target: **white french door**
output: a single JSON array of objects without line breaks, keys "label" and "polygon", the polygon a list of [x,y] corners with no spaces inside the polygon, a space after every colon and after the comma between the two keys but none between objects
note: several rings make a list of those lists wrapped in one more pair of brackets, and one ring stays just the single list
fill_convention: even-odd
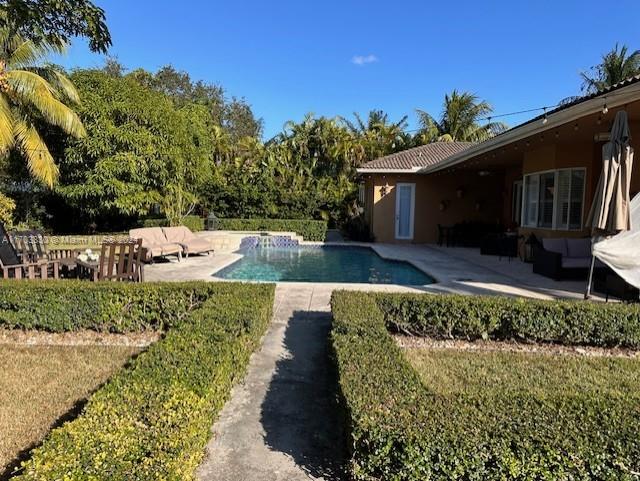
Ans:
[{"label": "white french door", "polygon": [[395,229],[395,238],[401,240],[409,240],[413,239],[414,233],[415,201],[415,183],[398,183],[395,190],[396,196]]}]

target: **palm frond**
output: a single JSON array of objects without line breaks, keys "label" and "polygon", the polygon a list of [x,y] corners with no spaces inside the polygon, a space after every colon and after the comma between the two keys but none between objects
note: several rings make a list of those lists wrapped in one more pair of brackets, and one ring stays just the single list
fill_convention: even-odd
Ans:
[{"label": "palm frond", "polygon": [[46,66],[44,67],[36,67],[26,68],[24,69],[35,73],[46,80],[57,93],[58,98],[68,101],[74,104],[80,104],[80,97],[73,83],[64,75],[54,68]]},{"label": "palm frond", "polygon": [[7,79],[12,89],[21,100],[23,104],[28,104],[33,105],[48,122],[59,127],[68,134],[77,137],[83,137],[86,133],[81,121],[75,112],[55,97],[53,88],[47,81],[35,73],[25,70],[13,70],[7,73]]},{"label": "palm frond", "polygon": [[13,115],[11,108],[4,95],[0,93],[0,154],[4,153],[12,147],[14,142],[14,124]]},{"label": "palm frond", "polygon": [[46,57],[47,53],[47,48],[42,46],[37,46],[30,40],[17,39],[12,46],[13,48],[9,51],[5,53],[7,66],[12,69],[19,69],[36,64]]},{"label": "palm frond", "polygon": [[33,125],[23,120],[19,120],[15,122],[14,130],[16,142],[27,161],[28,168],[32,176],[41,181],[49,187],[53,187],[59,176],[59,170],[46,145]]}]

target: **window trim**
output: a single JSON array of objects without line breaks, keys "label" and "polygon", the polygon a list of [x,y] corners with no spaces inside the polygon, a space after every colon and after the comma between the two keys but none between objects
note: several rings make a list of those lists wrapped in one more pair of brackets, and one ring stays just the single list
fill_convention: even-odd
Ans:
[{"label": "window trim", "polygon": [[[521,226],[526,228],[546,230],[569,231],[580,231],[584,229],[584,212],[586,196],[587,176],[586,167],[568,167],[566,168],[551,169],[524,174],[522,179],[523,187],[521,213]],[[527,185],[527,177],[538,176],[538,182],[540,182],[540,176],[544,174],[554,173],[554,189],[558,189],[559,185],[559,175],[561,171],[568,171],[572,174],[575,170],[584,172],[580,216],[580,228],[572,228],[569,226],[558,226],[558,221],[557,217],[559,196],[558,198],[557,191],[554,193],[553,206],[552,227],[539,227],[539,215],[536,216],[536,225],[531,225],[526,222],[528,192]],[[540,202],[538,198],[538,207]]]}]

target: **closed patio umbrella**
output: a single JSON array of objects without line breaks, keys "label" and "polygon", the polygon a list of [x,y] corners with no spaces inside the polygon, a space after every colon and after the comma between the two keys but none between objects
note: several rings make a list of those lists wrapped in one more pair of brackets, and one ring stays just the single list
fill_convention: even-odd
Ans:
[{"label": "closed patio umbrella", "polygon": [[[630,144],[630,134],[627,113],[621,110],[616,115],[611,132],[610,140],[602,147],[602,157],[603,163],[602,172],[596,190],[594,199],[587,220],[587,225],[591,227],[594,247],[599,242],[609,237],[631,229],[630,203],[630,185],[634,152]],[[592,259],[585,298],[590,296],[595,257],[592,255]]]}]

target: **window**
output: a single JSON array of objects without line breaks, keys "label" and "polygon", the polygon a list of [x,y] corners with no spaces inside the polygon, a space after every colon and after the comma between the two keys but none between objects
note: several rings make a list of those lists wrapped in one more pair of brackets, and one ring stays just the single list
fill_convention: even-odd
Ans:
[{"label": "window", "polygon": [[523,183],[521,180],[514,182],[513,186],[512,195],[512,221],[513,221],[519,224],[521,221],[522,205]]},{"label": "window", "polygon": [[366,200],[366,188],[365,183],[360,183],[358,189],[358,201],[360,205],[361,206],[365,206]]},{"label": "window", "polygon": [[533,227],[562,230],[577,230],[582,229],[583,204],[585,177],[585,169],[581,168],[565,169],[532,174],[524,176],[524,184],[522,224],[528,227]]}]

